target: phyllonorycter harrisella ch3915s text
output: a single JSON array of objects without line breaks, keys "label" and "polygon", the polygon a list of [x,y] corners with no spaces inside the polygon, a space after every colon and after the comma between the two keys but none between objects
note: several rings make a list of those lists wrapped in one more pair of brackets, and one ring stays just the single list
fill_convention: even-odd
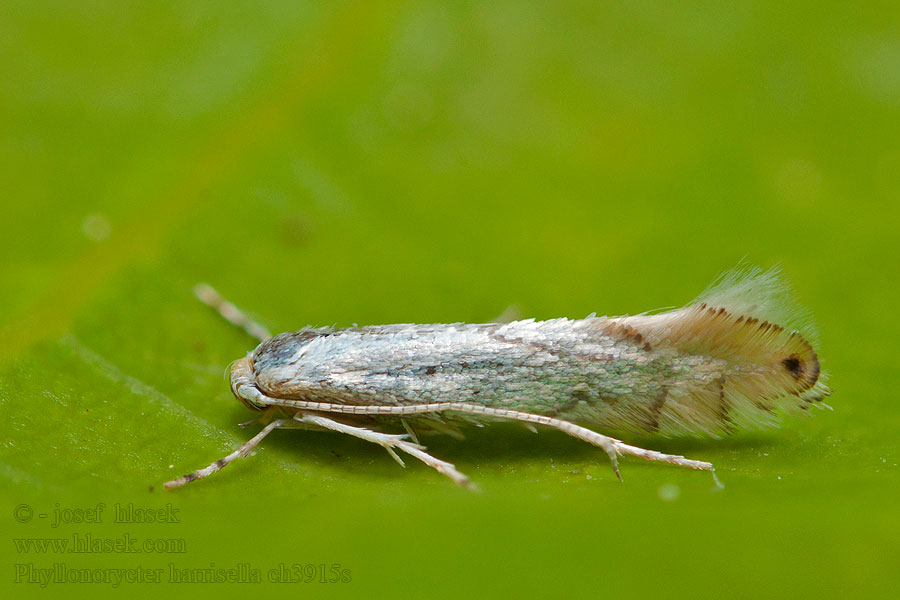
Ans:
[{"label": "phyllonorycter harrisella ch3915s text", "polygon": [[[430,455],[418,441],[416,430],[460,435],[458,425],[505,420],[552,427],[605,450],[618,476],[618,456],[625,455],[713,472],[713,464],[640,448],[588,428],[716,437],[736,429],[777,425],[777,411],[799,413],[830,395],[811,341],[811,325],[789,296],[775,269],[743,268],[725,274],[701,296],[683,308],[657,313],[618,317],[563,318],[479,324],[403,324],[340,328],[307,328],[273,337],[205,283],[196,287],[197,296],[262,343],[230,368],[231,392],[249,409],[261,412],[262,430],[237,450],[202,469],[165,483],[165,488],[178,487],[217,472],[236,459],[246,456],[275,428],[300,428],[338,431],[382,446],[402,465],[396,449],[415,457],[464,487],[471,481],[450,463]],[[377,431],[392,426],[406,430],[402,434]]]}]

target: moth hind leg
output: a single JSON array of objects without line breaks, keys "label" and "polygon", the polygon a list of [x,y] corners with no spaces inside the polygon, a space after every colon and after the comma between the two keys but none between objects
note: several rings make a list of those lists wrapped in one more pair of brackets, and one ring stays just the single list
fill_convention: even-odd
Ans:
[{"label": "moth hind leg", "polygon": [[715,480],[714,468],[712,463],[688,459],[682,456],[666,454],[629,445],[615,438],[598,433],[587,428],[559,418],[519,411],[488,407],[463,403],[446,403],[440,406],[440,410],[446,410],[478,414],[495,418],[515,420],[552,427],[603,449],[609,456],[612,468],[621,481],[617,456],[622,455],[629,455],[652,461],[661,462],[694,469],[712,471]]},{"label": "moth hind leg", "polygon": [[[450,402],[436,405],[422,405],[422,410],[429,408],[436,411],[448,411],[468,413],[499,419],[522,421],[554,428],[603,449],[609,456],[613,470],[620,479],[617,456],[622,455],[630,455],[651,461],[662,462],[694,469],[714,471],[713,465],[707,462],[688,459],[682,456],[670,455],[629,445],[615,438],[598,433],[587,428],[559,418],[520,411],[496,408],[457,402]],[[404,410],[414,410],[414,407],[406,406]]]},{"label": "moth hind leg", "polygon": [[610,436],[606,436],[571,422],[552,417],[551,422],[539,421],[538,422],[555,428],[576,438],[604,449],[610,457],[613,469],[617,476],[621,481],[616,456],[621,455],[635,456],[650,461],[661,462],[694,469],[711,471],[715,479],[715,472],[712,464],[708,462],[689,459],[678,455],[671,455],[630,445]]}]

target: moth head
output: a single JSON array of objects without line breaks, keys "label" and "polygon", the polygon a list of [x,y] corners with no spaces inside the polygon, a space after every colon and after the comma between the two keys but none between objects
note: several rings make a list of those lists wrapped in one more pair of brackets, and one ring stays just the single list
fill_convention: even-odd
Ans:
[{"label": "moth head", "polygon": [[[332,334],[331,328],[308,329],[280,334],[261,343],[248,358],[246,384],[253,387],[241,391],[241,380],[235,378],[235,371],[232,369],[232,388],[236,396],[251,410],[262,410],[275,403],[270,399],[303,399],[309,391],[311,373],[315,373],[320,361],[313,347],[319,345],[322,339]],[[259,393],[270,398],[269,402],[259,402]]]},{"label": "moth head", "polygon": [[255,388],[253,370],[252,357],[248,356],[234,362],[230,369],[230,376],[231,388],[234,396],[241,401],[244,406],[253,411],[263,411],[267,407],[255,401],[252,392]]}]

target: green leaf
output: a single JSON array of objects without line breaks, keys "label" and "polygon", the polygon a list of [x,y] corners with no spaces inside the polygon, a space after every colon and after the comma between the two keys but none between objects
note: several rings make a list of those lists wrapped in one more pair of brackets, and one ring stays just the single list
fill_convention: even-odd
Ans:
[{"label": "green leaf", "polygon": [[[9,595],[82,595],[195,593],[386,596],[777,597],[890,597],[896,590],[900,545],[897,382],[897,252],[900,182],[897,43],[890,29],[892,7],[847,10],[844,4],[704,6],[567,3],[421,3],[79,3],[70,6],[24,3],[5,11],[0,44],[0,190],[0,408],[3,412],[0,463]],[[764,267],[777,263],[818,322],[833,408],[764,432],[739,432],[723,441],[629,437],[633,444],[715,463],[723,490],[706,474],[625,458],[619,484],[602,452],[551,430],[534,434],[514,425],[466,429],[466,440],[427,436],[422,443],[476,481],[482,493],[466,492],[414,460],[403,470],[379,447],[326,432],[274,431],[251,457],[188,487],[165,491],[160,484],[223,457],[256,432],[236,425],[253,417],[230,393],[225,369],[255,344],[193,298],[192,285],[206,281],[276,333],[305,326],[490,320],[514,303],[529,317],[624,314],[683,304],[743,257]],[[77,536],[102,542],[97,552],[40,551],[26,541]],[[262,586],[188,586],[184,580],[228,578],[259,575]],[[119,552],[104,541],[149,541],[153,552]],[[321,583],[334,565],[350,582]]]}]

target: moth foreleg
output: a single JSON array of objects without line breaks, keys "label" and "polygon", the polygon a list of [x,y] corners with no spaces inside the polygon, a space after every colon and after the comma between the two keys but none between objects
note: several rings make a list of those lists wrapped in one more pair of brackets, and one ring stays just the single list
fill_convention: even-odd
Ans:
[{"label": "moth foreleg", "polygon": [[165,483],[163,487],[169,489],[182,486],[193,481],[207,477],[217,472],[238,458],[246,458],[254,448],[273,430],[277,428],[282,427],[288,422],[283,419],[277,419],[272,421],[267,425],[257,434],[252,438],[243,444],[236,450],[230,454],[218,460],[206,467],[185,475],[179,478]]}]

